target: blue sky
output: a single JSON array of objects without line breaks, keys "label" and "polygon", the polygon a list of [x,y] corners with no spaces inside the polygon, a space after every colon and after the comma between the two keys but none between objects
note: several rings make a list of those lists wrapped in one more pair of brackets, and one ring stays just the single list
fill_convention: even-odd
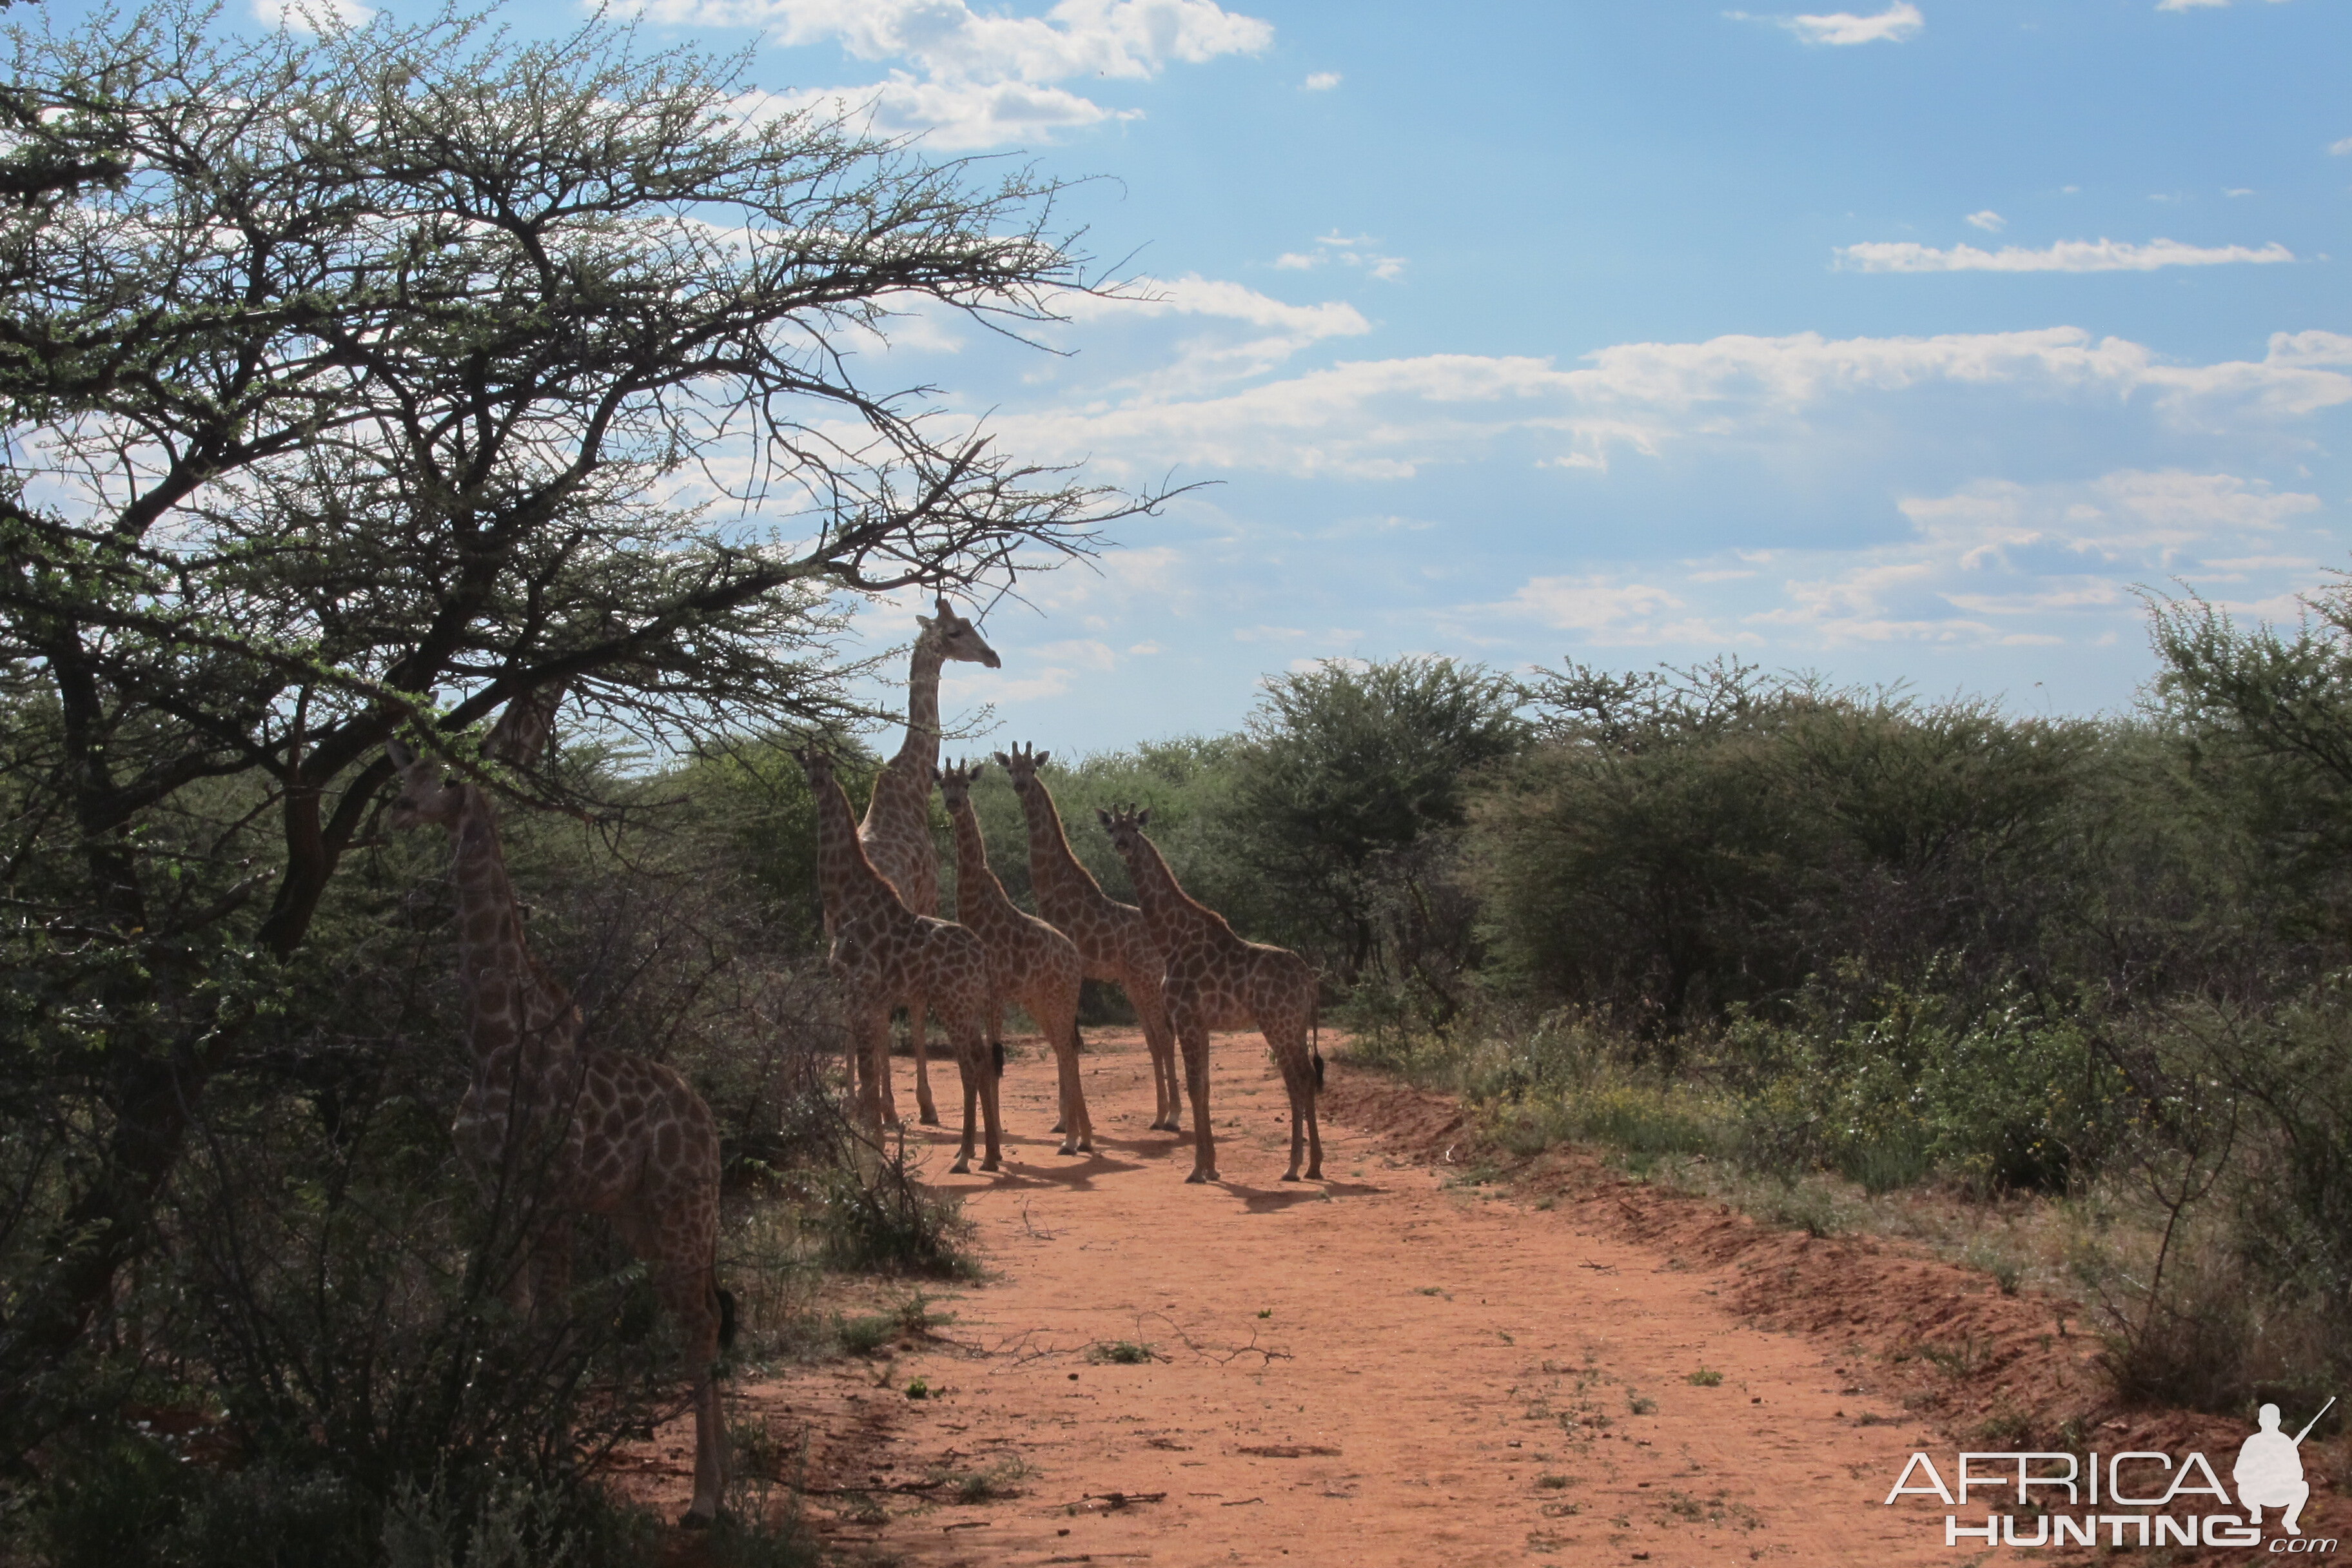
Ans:
[{"label": "blue sky", "polygon": [[[1005,668],[953,681],[950,704],[994,703],[997,736],[1084,751],[1237,723],[1265,674],[1318,659],[1445,652],[1509,668],[1573,658],[1619,668],[1734,654],[1764,666],[2000,695],[2021,710],[2118,710],[2151,672],[2137,585],[2192,588],[2250,616],[2279,617],[2352,557],[2352,320],[2340,257],[2352,257],[2352,5],[2335,0],[1927,0],[1841,12],[1748,11],[1674,0],[1465,5],[1234,4],[1200,0],[642,0],[656,37],[754,49],[751,79],[777,96],[838,93],[943,153],[1021,153],[1082,185],[1066,207],[1098,258],[1129,258],[1136,301],[1080,300],[1041,354],[940,319],[911,320],[869,380],[932,383],[1024,456],[1079,460],[1109,482],[1215,481],[1118,536],[1098,564],[1032,579],[986,621]],[[877,645],[910,631],[911,600],[860,616]],[[509,14],[532,28],[576,19],[565,0],[537,0]]]}]

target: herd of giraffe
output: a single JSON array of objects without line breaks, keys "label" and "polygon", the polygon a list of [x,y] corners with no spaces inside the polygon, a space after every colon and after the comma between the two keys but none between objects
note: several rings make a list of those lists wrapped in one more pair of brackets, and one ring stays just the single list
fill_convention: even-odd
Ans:
[{"label": "herd of giraffe", "polygon": [[[892,1013],[909,1015],[919,1119],[939,1122],[928,1071],[928,1020],[942,1024],[964,1092],[964,1121],[955,1172],[965,1173],[983,1138],[982,1171],[1000,1168],[1003,1014],[1016,1005],[1038,1026],[1055,1058],[1063,1155],[1091,1153],[1094,1130],[1079,1072],[1078,999],[1084,979],[1115,982],[1128,994],[1146,1034],[1156,1091],[1151,1130],[1177,1133],[1189,1100],[1195,1158],[1189,1183],[1218,1179],[1208,1095],[1210,1031],[1257,1027],[1271,1047],[1291,1109],[1290,1181],[1322,1177],[1316,1102],[1324,1066],[1312,1040],[1318,982],[1298,954],[1241,939],[1220,915],[1187,895],[1148,836],[1149,810],[1097,812],[1137,889],[1136,906],[1110,899],[1073,852],[1033,748],[997,752],[1025,813],[1034,916],[1015,905],[992,872],[969,794],[980,765],[940,767],[940,677],[949,660],[1002,665],[971,624],[940,599],[936,617],[917,617],[906,741],[879,773],[860,822],[824,752],[796,751],[816,798],[819,879],[831,971],[839,986],[848,1037],[847,1089],[868,1127],[898,1124],[888,1058]],[[580,1010],[530,953],[488,793],[393,740],[388,746],[397,787],[389,819],[397,829],[436,824],[453,838],[460,982],[475,1070],[454,1131],[460,1158],[493,1195],[530,1189],[530,1224],[508,1297],[520,1310],[548,1310],[568,1287],[570,1217],[581,1212],[607,1215],[681,1327],[694,1379],[696,1484],[686,1523],[708,1523],[719,1510],[727,1462],[715,1363],[732,1330],[732,1301],[717,1282],[719,1142],[712,1111],[679,1074],[664,1065],[583,1045]],[[545,748],[564,689],[559,683],[513,700],[482,745],[485,756],[522,769]],[[940,919],[940,863],[929,816],[932,790],[941,792],[955,828],[956,919]]]}]

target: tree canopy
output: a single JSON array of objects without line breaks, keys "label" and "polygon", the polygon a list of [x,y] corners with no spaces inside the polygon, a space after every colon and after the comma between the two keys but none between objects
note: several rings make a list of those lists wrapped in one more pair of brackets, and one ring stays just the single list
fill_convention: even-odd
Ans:
[{"label": "tree canopy", "polygon": [[0,112],[0,725],[12,965],[25,973],[31,1061],[76,1075],[107,1138],[77,1168],[52,1277],[19,1291],[0,1331],[0,1364],[69,1339],[101,1298],[207,1075],[305,935],[337,866],[366,832],[388,772],[381,743],[402,724],[478,772],[477,722],[515,696],[562,679],[593,723],[661,740],[840,715],[839,592],[961,587],[1089,548],[1101,523],[1154,504],[1016,458],[913,386],[872,385],[895,315],[946,309],[1015,332],[1091,279],[1055,216],[1055,186],[1025,172],[936,161],[815,110],[783,111],[740,82],[737,62],[642,48],[632,32],[598,20],[555,42],[523,44],[475,16],[238,40],[184,0],[122,16],[100,13],[73,31],[17,25]]}]

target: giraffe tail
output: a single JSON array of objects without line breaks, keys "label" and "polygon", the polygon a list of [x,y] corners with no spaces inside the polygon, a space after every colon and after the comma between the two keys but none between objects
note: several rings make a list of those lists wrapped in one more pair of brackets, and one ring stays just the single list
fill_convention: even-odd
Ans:
[{"label": "giraffe tail", "polygon": [[1319,1052],[1319,1004],[1311,1016],[1311,1031],[1310,1054],[1316,1089],[1318,1094],[1323,1090],[1325,1080],[1325,1062]]},{"label": "giraffe tail", "polygon": [[1002,1038],[991,1043],[991,1058],[994,1076],[1001,1078],[1005,1071],[1006,1053]]},{"label": "giraffe tail", "polygon": [[735,1300],[732,1293],[716,1284],[716,1276],[714,1268],[712,1288],[719,1312],[719,1343],[722,1351],[730,1350],[737,1336],[738,1318]]}]

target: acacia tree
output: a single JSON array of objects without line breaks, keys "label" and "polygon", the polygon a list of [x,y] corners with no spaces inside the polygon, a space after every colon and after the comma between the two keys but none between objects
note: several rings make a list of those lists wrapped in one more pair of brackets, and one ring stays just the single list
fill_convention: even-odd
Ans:
[{"label": "acacia tree", "polygon": [[473,17],[231,41],[185,0],[121,20],[103,15],[71,35],[18,26],[0,114],[0,694],[13,1132],[0,1215],[32,1266],[0,1296],[0,1377],[25,1377],[72,1346],[104,1304],[205,1088],[302,946],[322,894],[381,800],[383,739],[407,723],[462,767],[481,767],[467,735],[509,698],[562,679],[593,721],[669,742],[718,728],[836,717],[844,707],[828,652],[841,590],[951,589],[1088,547],[1102,522],[1154,505],[1019,459],[929,405],[928,389],[869,387],[858,367],[907,308],[947,308],[1014,332],[1088,279],[1055,220],[1052,183],[934,161],[814,112],[774,112],[725,60],[639,50],[631,33],[598,22],[559,42],[520,47]]},{"label": "acacia tree", "polygon": [[1466,961],[1467,907],[1441,911],[1436,905],[1453,901],[1444,864],[1465,816],[1468,776],[1524,746],[1528,730],[1516,712],[1523,697],[1514,682],[1485,668],[1444,658],[1415,657],[1365,666],[1328,663],[1269,680],[1247,724],[1247,742],[1239,753],[1234,806],[1244,829],[1243,854],[1286,907],[1300,940],[1335,960],[1340,981],[1351,985],[1385,964],[1427,989],[1446,1016],[1454,1005],[1446,974]]}]

